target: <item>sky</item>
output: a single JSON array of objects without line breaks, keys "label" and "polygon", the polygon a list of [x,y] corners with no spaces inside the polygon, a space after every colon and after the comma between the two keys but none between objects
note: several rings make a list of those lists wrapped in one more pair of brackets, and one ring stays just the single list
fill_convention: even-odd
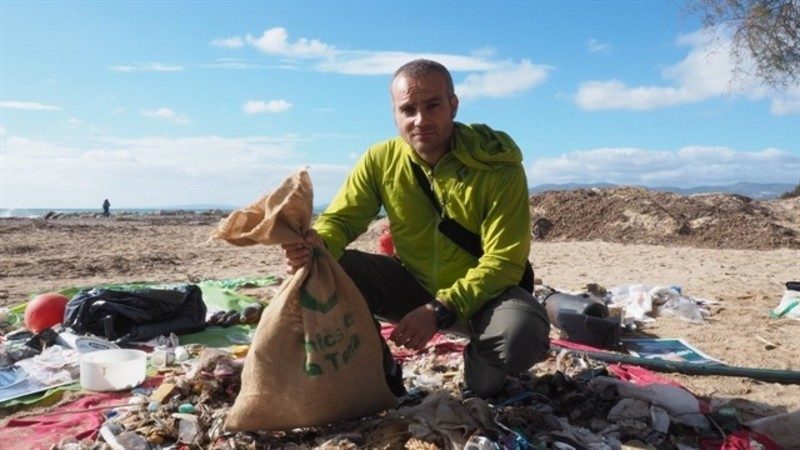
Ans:
[{"label": "sky", "polygon": [[283,178],[302,167],[309,166],[318,206],[329,202],[359,156],[373,144],[396,136],[388,87],[392,72],[405,62],[421,57],[439,60],[451,70],[460,102],[457,120],[466,123],[484,123],[510,134],[522,149],[528,184],[587,182],[686,187],[747,182],[800,184],[800,86],[770,90],[746,71],[734,77],[728,29],[705,30],[680,1],[416,1],[223,2],[201,1],[0,1],[0,208],[96,208],[108,197],[113,208],[200,205],[244,206],[278,185]]}]

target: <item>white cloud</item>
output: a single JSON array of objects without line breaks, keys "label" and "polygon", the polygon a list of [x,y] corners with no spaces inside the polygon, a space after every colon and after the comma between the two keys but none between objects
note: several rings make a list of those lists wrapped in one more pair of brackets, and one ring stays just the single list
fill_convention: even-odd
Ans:
[{"label": "white cloud", "polygon": [[529,90],[540,84],[545,80],[550,69],[549,67],[534,65],[527,59],[518,64],[509,64],[504,67],[487,71],[480,74],[469,74],[464,81],[456,86],[456,92],[460,98],[467,99],[481,97],[507,97],[523,91]]},{"label": "white cloud", "polygon": [[314,65],[315,69],[324,72],[329,72],[353,75],[382,75],[393,74],[395,70],[404,64],[415,59],[424,58],[438,61],[447,67],[451,72],[470,71],[485,71],[499,68],[499,64],[476,56],[467,56],[447,54],[375,51],[340,51]]},{"label": "white cloud", "polygon": [[[287,30],[281,27],[266,29],[260,37],[254,37],[249,34],[245,36],[245,41],[263,53],[297,59],[297,63],[307,60],[311,60],[312,69],[324,72],[330,72],[354,75],[378,75],[391,74],[401,65],[414,59],[425,58],[436,60],[444,64],[452,71],[483,71],[500,68],[499,64],[490,59],[495,53],[493,49],[487,48],[476,50],[471,56],[429,53],[416,53],[388,51],[352,50],[337,50],[334,46],[315,39],[300,38],[291,42]],[[285,68],[296,68],[290,64]]]},{"label": "white cloud", "polygon": [[772,102],[771,103],[770,112],[775,115],[783,115],[800,114],[800,84],[788,89],[779,95],[775,95],[771,97]]},{"label": "white cloud", "polygon": [[90,133],[95,135],[100,134],[104,135],[109,133],[111,129],[95,125],[85,120],[74,117],[71,117],[63,123],[63,128],[72,132],[79,132],[84,136]]},{"label": "white cloud", "polygon": [[110,70],[122,73],[145,72],[182,72],[191,69],[201,68],[202,69],[222,69],[237,70],[252,69],[275,68],[288,68],[284,65],[276,66],[270,66],[262,64],[258,64],[245,60],[234,58],[221,58],[212,62],[195,64],[187,66],[183,65],[155,63],[140,63],[128,65],[119,65],[110,67]]},{"label": "white cloud", "polygon": [[585,110],[625,109],[632,110],[648,110],[697,102],[723,97],[744,97],[751,100],[770,99],[772,114],[790,114],[800,112],[800,98],[796,86],[780,91],[770,90],[764,87],[758,79],[751,75],[752,62],[744,55],[742,71],[734,76],[734,63],[730,55],[731,39],[726,31],[718,28],[711,31],[702,30],[691,34],[678,36],[677,43],[692,48],[684,59],[662,71],[662,76],[669,84],[662,86],[629,86],[621,80],[589,81],[580,84],[575,99],[579,107]]},{"label": "white cloud", "polygon": [[154,110],[142,110],[141,114],[147,117],[159,119],[164,120],[178,124],[189,124],[190,121],[185,115],[177,113],[169,108],[164,107]]},{"label": "white cloud", "polygon": [[[13,137],[3,139],[3,175],[0,179],[3,208],[36,207],[96,207],[106,196],[118,207],[146,207],[204,203],[235,206],[248,204],[280,183],[283,178],[307,162],[303,149],[312,141],[296,135],[236,137],[209,135],[179,138],[154,136],[133,139],[117,138],[97,139],[79,144]],[[311,170],[316,200],[321,204],[330,200],[350,169],[350,165],[312,165]]]},{"label": "white cloud", "polygon": [[213,46],[218,47],[233,49],[240,48],[244,46],[244,41],[241,37],[237,36],[232,36],[234,37],[213,39],[210,44]]},{"label": "white cloud", "polygon": [[243,111],[247,114],[278,113],[286,111],[292,107],[292,103],[281,99],[276,100],[270,100],[266,102],[257,100],[248,100],[242,107]]},{"label": "white cloud", "polygon": [[611,44],[606,42],[602,42],[592,37],[587,43],[587,47],[590,53],[606,52],[611,49]]},{"label": "white cloud", "polygon": [[235,58],[220,58],[213,62],[198,65],[198,67],[204,68],[215,69],[241,70],[252,69],[267,68],[270,67],[262,64],[256,64],[247,60]]},{"label": "white cloud", "polygon": [[123,73],[142,72],[180,72],[185,70],[184,66],[175,64],[168,64],[162,63],[151,62],[147,63],[136,63],[129,65],[118,65],[110,67],[110,70]]},{"label": "white cloud", "polygon": [[649,110],[667,106],[672,106],[698,100],[697,96],[684,88],[666,87],[629,87],[616,79],[609,81],[592,81],[581,83],[577,97],[577,102],[582,109],[587,110],[619,109],[642,110]]},{"label": "white cloud", "polygon": [[742,181],[767,183],[771,182],[798,183],[798,168],[800,164],[800,156],[784,150],[769,148],[758,151],[741,151],[725,147],[689,146],[673,151],[660,151],[635,148],[601,148],[567,153],[558,157],[537,159],[528,168],[528,178],[536,183],[601,182],[650,186],[691,186],[729,184]]},{"label": "white cloud", "polygon": [[335,139],[339,140],[343,140],[364,139],[365,137],[364,135],[360,134],[333,133],[315,133],[311,135],[314,139],[328,140]]},{"label": "white cloud", "polygon": [[260,37],[254,37],[249,34],[245,37],[246,41],[262,52],[268,54],[273,54],[291,57],[310,58],[328,55],[335,49],[331,46],[315,39],[300,38],[293,42],[289,42],[288,33],[284,28],[279,27],[266,30]]},{"label": "white cloud", "polygon": [[123,107],[115,107],[111,112],[112,115],[121,115],[125,113],[126,111],[127,110]]},{"label": "white cloud", "polygon": [[[276,27],[265,30],[260,36],[246,35],[243,41],[262,53],[282,57],[281,65],[271,67],[292,70],[306,70],[352,75],[388,75],[404,64],[415,59],[424,58],[439,61],[452,72],[471,72],[460,86],[459,94],[466,98],[483,97],[504,97],[536,87],[545,79],[551,67],[533,64],[530,60],[515,61],[503,61],[496,58],[496,49],[489,47],[476,49],[468,55],[390,51],[356,50],[339,50],[335,46],[316,39],[300,37],[292,41],[286,28]],[[251,63],[229,62],[216,62],[202,67],[229,69],[237,69],[258,67]],[[212,40],[212,45],[237,47],[239,37]]]},{"label": "white cloud", "polygon": [[494,57],[497,53],[497,49],[493,47],[489,46],[484,46],[486,47],[479,48],[472,51],[469,53],[473,56],[482,59],[489,59]]},{"label": "white cloud", "polygon": [[35,102],[17,101],[0,101],[0,108],[7,109],[35,110],[40,111],[49,111],[62,110],[62,108],[57,106],[44,104]]}]

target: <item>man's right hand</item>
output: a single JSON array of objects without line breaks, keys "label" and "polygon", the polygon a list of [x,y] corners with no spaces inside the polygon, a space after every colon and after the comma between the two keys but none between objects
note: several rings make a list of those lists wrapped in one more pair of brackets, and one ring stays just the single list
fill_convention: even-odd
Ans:
[{"label": "man's right hand", "polygon": [[308,264],[311,256],[312,248],[320,245],[324,245],[324,241],[314,229],[309,229],[304,236],[305,242],[292,243],[288,244],[281,244],[284,254],[286,265],[286,270],[288,274],[294,274],[299,268]]}]

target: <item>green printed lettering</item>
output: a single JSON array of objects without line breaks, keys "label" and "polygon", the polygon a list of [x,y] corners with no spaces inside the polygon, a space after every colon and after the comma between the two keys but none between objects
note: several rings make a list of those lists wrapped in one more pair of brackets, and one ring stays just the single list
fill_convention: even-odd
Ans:
[{"label": "green printed lettering", "polygon": [[345,327],[347,328],[351,327],[354,323],[353,313],[345,313],[343,317],[343,322]]},{"label": "green printed lettering", "polygon": [[335,370],[338,370],[338,361],[337,356],[338,358],[338,352],[333,352],[335,353],[329,353],[325,355],[325,358],[329,360],[333,366]]},{"label": "green printed lettering", "polygon": [[343,362],[346,363],[355,355],[356,351],[360,346],[360,340],[359,335],[355,334],[351,336],[350,343],[343,353],[342,358]]},{"label": "green printed lettering", "polygon": [[341,328],[338,328],[331,333],[323,334],[318,332],[316,336],[305,342],[306,350],[310,352],[322,350],[322,349],[334,347],[344,339],[344,334]]},{"label": "green printed lettering", "polygon": [[316,340],[317,348],[319,349],[323,349],[324,347],[324,343],[320,334],[318,333],[316,336]]},{"label": "green printed lettering", "polygon": [[313,377],[321,375],[323,372],[321,366],[315,363],[307,362],[304,366],[304,373],[309,376]]},{"label": "green printed lettering", "polygon": [[332,295],[327,302],[320,302],[309,294],[303,286],[300,293],[300,305],[307,309],[324,313],[329,312],[338,302],[338,298],[335,292]]}]

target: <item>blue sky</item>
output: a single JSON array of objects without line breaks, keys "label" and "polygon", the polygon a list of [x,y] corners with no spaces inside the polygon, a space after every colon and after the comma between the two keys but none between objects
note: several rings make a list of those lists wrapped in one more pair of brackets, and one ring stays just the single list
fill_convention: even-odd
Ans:
[{"label": "blue sky", "polygon": [[382,2],[336,1],[314,2],[180,2],[176,1],[82,2],[0,1],[0,208],[98,207],[106,196],[115,208],[201,204],[244,205],[271,189],[286,175],[304,165],[310,166],[317,204],[328,203],[357,157],[371,144],[395,136],[388,87],[391,72],[407,60],[428,56],[450,67],[461,102],[457,121],[486,123],[509,133],[523,150],[529,184],[579,182],[688,186],[725,184],[739,181],[799,183],[800,175],[800,87],[770,91],[747,73],[732,79],[728,32],[720,29],[704,34],[698,21],[677,2],[638,1],[514,2]]}]

